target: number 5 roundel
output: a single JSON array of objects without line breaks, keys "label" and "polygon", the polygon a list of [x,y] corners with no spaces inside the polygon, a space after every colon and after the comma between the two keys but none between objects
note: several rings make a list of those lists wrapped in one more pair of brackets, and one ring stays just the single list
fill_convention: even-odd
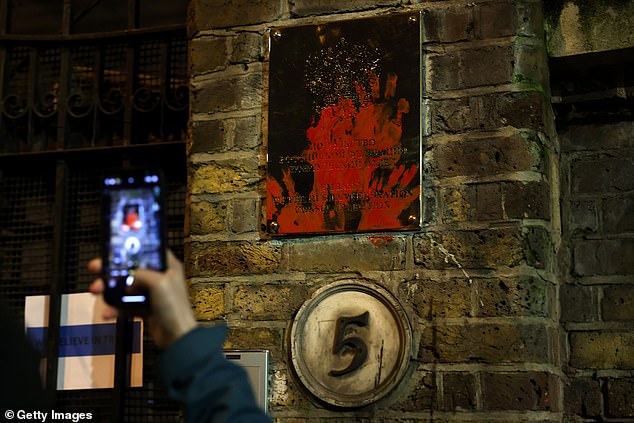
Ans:
[{"label": "number 5 roundel", "polygon": [[398,300],[382,287],[366,280],[342,280],[323,287],[302,305],[293,323],[290,336],[291,358],[295,371],[304,386],[319,399],[328,404],[339,407],[361,407],[376,401],[389,393],[404,376],[411,354],[411,329],[406,315]]}]

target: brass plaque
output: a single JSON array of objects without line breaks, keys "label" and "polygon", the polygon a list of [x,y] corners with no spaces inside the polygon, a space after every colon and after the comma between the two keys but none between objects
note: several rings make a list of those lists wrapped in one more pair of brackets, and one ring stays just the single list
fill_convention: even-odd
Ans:
[{"label": "brass plaque", "polygon": [[293,323],[291,331],[291,358],[296,373],[305,387],[319,399],[328,404],[339,407],[361,407],[374,402],[388,394],[395,387],[405,374],[411,357],[411,330],[407,317],[400,304],[387,290],[372,282],[357,280],[344,280],[336,282],[317,291],[300,309]]},{"label": "brass plaque", "polygon": [[269,108],[268,126],[266,216],[268,233],[278,235],[363,232],[368,231],[416,229],[420,227],[421,157],[421,83],[420,14],[400,14],[390,16],[295,27],[272,29],[270,35]]}]

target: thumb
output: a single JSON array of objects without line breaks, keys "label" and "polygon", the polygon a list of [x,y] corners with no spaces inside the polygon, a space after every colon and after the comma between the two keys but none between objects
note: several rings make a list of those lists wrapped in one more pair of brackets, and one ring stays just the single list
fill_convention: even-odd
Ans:
[{"label": "thumb", "polygon": [[[165,276],[165,273],[156,270],[139,268],[134,271],[135,284],[140,287],[150,289],[154,286],[158,285]],[[167,272],[182,272],[182,266],[180,262],[170,250],[166,250],[167,266]]]},{"label": "thumb", "polygon": [[164,276],[164,274],[160,272],[154,270],[146,269],[138,269],[134,271],[134,286],[141,288],[145,288],[150,289],[154,286],[158,285]]}]

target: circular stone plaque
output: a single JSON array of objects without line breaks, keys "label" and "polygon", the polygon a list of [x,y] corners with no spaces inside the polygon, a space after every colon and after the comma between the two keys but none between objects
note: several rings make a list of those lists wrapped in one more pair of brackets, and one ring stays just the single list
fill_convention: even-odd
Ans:
[{"label": "circular stone plaque", "polygon": [[342,280],[321,288],[302,305],[293,323],[291,333],[291,359],[297,375],[306,388],[319,399],[329,404],[340,407],[361,407],[376,401],[391,391],[402,378],[407,368],[411,354],[411,329],[406,315],[400,303],[385,289],[377,284],[359,280]]}]

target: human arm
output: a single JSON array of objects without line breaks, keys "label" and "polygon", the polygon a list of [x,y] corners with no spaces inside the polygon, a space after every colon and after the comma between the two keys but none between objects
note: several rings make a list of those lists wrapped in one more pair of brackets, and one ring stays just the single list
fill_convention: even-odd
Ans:
[{"label": "human arm", "polygon": [[[167,348],[176,340],[197,326],[197,324],[192,312],[185,281],[182,263],[176,258],[172,252],[167,251],[167,270],[162,272],[145,269],[137,269],[134,274],[134,288],[146,289],[149,293],[150,309],[142,314],[148,324],[151,337],[157,346],[163,349]],[[90,290],[93,294],[100,295],[104,293],[104,282],[100,278],[91,283]],[[88,265],[89,270],[94,273],[99,274],[102,266],[101,259],[94,259]],[[113,308],[108,308],[105,312],[104,318],[114,317],[118,312]]]},{"label": "human arm", "polygon": [[162,356],[159,365],[169,396],[185,405],[185,417],[188,422],[241,423],[252,423],[269,422],[268,418],[257,405],[245,371],[225,358],[221,350],[226,334],[226,327],[222,325],[207,328],[199,327],[191,331],[175,342]]},{"label": "human arm", "polygon": [[[151,337],[159,347],[165,349],[160,360],[160,369],[170,397],[184,404],[187,421],[193,422],[234,423],[265,422],[269,421],[261,409],[257,406],[246,374],[243,369],[225,359],[221,352],[226,334],[225,326],[218,326],[207,328],[198,327],[192,311],[182,264],[169,250],[167,256],[168,269],[164,272],[142,269],[136,270],[134,274],[135,280],[133,286],[145,289],[149,292],[150,307],[148,313],[143,316],[148,324]],[[103,293],[104,285],[102,279],[96,279],[90,287],[91,292],[98,295]],[[89,263],[89,270],[97,274],[101,271],[101,259],[95,259]],[[104,317],[114,317],[117,311],[109,307]]]}]

